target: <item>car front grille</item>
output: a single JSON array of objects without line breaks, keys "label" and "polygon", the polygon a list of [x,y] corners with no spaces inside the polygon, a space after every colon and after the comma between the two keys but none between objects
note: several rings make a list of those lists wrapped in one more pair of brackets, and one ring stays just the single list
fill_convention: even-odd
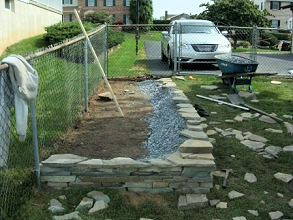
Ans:
[{"label": "car front grille", "polygon": [[215,52],[217,50],[218,46],[217,44],[193,44],[191,45],[196,52]]}]

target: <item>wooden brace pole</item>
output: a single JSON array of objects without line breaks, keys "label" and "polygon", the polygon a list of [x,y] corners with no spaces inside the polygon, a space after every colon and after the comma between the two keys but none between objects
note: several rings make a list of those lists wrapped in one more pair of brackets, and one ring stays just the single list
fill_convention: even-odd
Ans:
[{"label": "wooden brace pole", "polygon": [[94,57],[96,62],[97,62],[98,66],[100,69],[102,73],[102,75],[107,87],[110,92],[112,96],[117,109],[119,111],[120,115],[120,116],[124,117],[124,115],[118,103],[115,95],[109,83],[106,75],[102,67],[94,49],[92,45],[84,27],[78,14],[76,9],[74,9],[74,12],[81,29],[88,43],[88,45]]}]

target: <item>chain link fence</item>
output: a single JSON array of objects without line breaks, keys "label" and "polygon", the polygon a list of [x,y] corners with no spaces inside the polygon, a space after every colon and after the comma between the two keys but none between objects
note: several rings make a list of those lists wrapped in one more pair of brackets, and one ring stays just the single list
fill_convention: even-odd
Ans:
[{"label": "chain link fence", "polygon": [[[254,60],[259,62],[257,72],[262,73],[277,73],[280,75],[288,75],[288,72],[293,69],[292,63],[293,57],[292,53],[290,52],[292,39],[291,30],[287,30],[253,27],[240,27],[201,25],[188,24],[179,26],[176,29],[170,25],[150,25],[110,26],[113,28],[119,30],[125,35],[124,42],[117,47],[113,52],[109,53],[108,66],[108,73],[109,77],[130,76],[134,74],[151,74],[155,76],[168,76],[178,74],[198,74],[221,75],[221,73],[216,62],[215,55],[224,54],[231,54]],[[229,49],[229,41],[231,45]]]},{"label": "chain link fence", "polygon": [[[35,183],[35,176],[32,171],[39,172],[35,161],[35,169],[33,158],[40,159],[33,148],[38,142],[41,160],[58,151],[56,143],[61,142],[64,135],[70,131],[79,120],[83,112],[88,110],[89,98],[94,94],[101,82],[102,75],[83,37],[79,36],[66,42],[35,53],[26,57],[39,74],[39,87],[35,110],[33,102],[29,107],[30,116],[33,120],[36,109],[38,137],[33,124],[29,119],[27,136],[24,142],[20,142],[16,130],[14,102],[13,98],[14,94],[8,74],[8,69],[0,66],[0,205],[0,219],[11,219],[17,216],[19,208],[32,194]],[[252,27],[247,28],[218,26],[190,25],[173,30],[171,25],[121,25],[113,26],[109,25],[101,27],[90,34],[90,39],[105,72],[110,78],[129,77],[150,74],[157,76],[168,76],[178,74],[205,74],[220,75],[221,73],[214,59],[215,54],[232,54],[248,58],[259,62],[258,72],[274,72],[285,75],[292,69],[292,55],[290,51],[291,36],[290,31]]]},{"label": "chain link fence", "polygon": [[[38,174],[38,155],[35,153],[35,168],[34,165],[34,154],[33,145],[39,144],[40,159],[44,159],[50,155],[56,152],[55,143],[61,141],[63,136],[73,128],[80,118],[83,112],[87,111],[89,99],[97,89],[101,82],[102,78],[101,71],[98,66],[94,61],[94,57],[89,50],[86,42],[83,37],[79,36],[64,43],[32,54],[26,58],[33,66],[37,70],[39,77],[38,94],[36,102],[36,109],[34,109],[34,102],[29,107],[29,117],[34,116],[36,110],[37,114],[37,141],[33,139],[36,135],[29,119],[27,136],[24,142],[20,142],[16,130],[14,102],[14,92],[12,88],[8,73],[8,67],[0,72],[0,178],[0,219],[6,220],[15,218],[19,213],[19,207],[25,203],[32,194],[36,179],[33,170]],[[100,60],[102,66],[106,67],[106,27],[104,26],[90,33],[90,40]]]}]

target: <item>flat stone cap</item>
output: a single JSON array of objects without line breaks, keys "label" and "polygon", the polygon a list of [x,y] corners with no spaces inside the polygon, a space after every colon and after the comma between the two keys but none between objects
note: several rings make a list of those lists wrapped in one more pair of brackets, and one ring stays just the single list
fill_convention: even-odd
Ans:
[{"label": "flat stone cap", "polygon": [[182,158],[180,153],[178,152],[173,153],[175,154],[170,155],[167,159],[178,166],[193,167],[209,167],[214,168],[215,166],[215,162],[211,160],[192,159],[186,159]]},{"label": "flat stone cap", "polygon": [[72,154],[56,154],[51,156],[48,159],[42,162],[43,165],[52,166],[68,166],[87,160],[87,158],[85,157],[79,156]]}]

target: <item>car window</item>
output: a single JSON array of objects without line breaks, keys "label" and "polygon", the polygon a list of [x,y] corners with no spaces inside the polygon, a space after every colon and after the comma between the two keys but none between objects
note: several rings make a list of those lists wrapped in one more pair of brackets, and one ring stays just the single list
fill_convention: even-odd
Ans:
[{"label": "car window", "polygon": [[219,33],[216,27],[214,26],[206,26],[190,25],[182,25],[181,28],[181,33],[185,34],[186,33],[197,33],[214,34],[219,34]]}]

